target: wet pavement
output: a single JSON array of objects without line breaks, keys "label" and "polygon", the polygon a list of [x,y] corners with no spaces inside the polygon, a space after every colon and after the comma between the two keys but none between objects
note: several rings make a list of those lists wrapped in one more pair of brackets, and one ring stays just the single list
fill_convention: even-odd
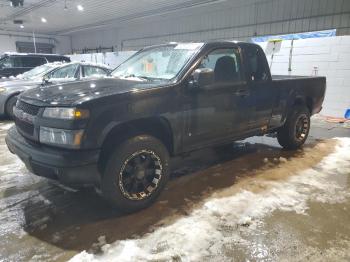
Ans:
[{"label": "wet pavement", "polygon": [[124,215],[110,208],[93,190],[69,191],[48,180],[31,175],[16,157],[9,153],[4,142],[6,131],[13,123],[3,121],[0,126],[0,261],[107,261],[324,261],[350,261],[350,129],[344,125],[327,123],[315,118],[309,140],[304,149],[292,152],[282,151],[274,138],[259,137],[236,143],[232,146],[198,151],[183,159],[172,159],[172,178],[162,196],[152,207],[134,214]]}]

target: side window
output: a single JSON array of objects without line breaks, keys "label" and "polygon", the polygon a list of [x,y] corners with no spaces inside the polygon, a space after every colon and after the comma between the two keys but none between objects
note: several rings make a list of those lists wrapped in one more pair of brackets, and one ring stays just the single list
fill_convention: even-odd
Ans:
[{"label": "side window", "polygon": [[256,82],[269,80],[268,79],[269,74],[267,70],[268,66],[266,63],[266,61],[264,53],[259,49],[255,47],[247,47],[246,50],[247,63],[247,67],[248,79],[249,79]]},{"label": "side window", "polygon": [[103,76],[107,74],[107,71],[101,68],[92,66],[83,66],[84,77],[86,78],[97,77]]},{"label": "side window", "polygon": [[199,68],[206,68],[210,69],[214,71],[214,76],[215,82],[236,82],[241,80],[240,65],[239,55],[238,50],[231,48],[229,49],[218,49],[213,51],[204,57],[202,61],[199,66]]},{"label": "side window", "polygon": [[48,62],[52,63],[50,62],[70,62],[68,58],[60,56],[48,56],[45,58],[49,61]]},{"label": "side window", "polygon": [[1,60],[0,61],[0,67],[1,69],[8,68],[13,68],[14,66],[14,61],[13,57],[6,57]]},{"label": "side window", "polygon": [[13,61],[13,67],[24,67],[23,64],[22,57],[12,57]]},{"label": "side window", "polygon": [[79,65],[77,64],[72,64],[58,69],[51,73],[49,76],[52,79],[58,79],[71,78],[69,79],[75,78],[76,72]]},{"label": "side window", "polygon": [[45,58],[41,57],[35,57],[27,56],[23,56],[22,58],[21,56],[22,66],[23,67],[30,67],[30,68],[39,66],[45,64],[46,62]]}]

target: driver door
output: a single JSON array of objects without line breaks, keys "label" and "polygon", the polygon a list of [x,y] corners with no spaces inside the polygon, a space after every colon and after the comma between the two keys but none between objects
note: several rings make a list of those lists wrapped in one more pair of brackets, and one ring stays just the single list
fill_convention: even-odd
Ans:
[{"label": "driver door", "polygon": [[187,148],[194,149],[203,146],[217,143],[238,136],[244,131],[249,120],[249,102],[250,92],[242,74],[241,65],[240,53],[238,49],[234,47],[229,47],[212,50],[202,59],[197,69],[212,70],[214,77],[214,82],[208,86],[199,86],[195,92],[189,92],[187,96],[187,100],[185,104],[185,130],[187,130],[183,141]]}]

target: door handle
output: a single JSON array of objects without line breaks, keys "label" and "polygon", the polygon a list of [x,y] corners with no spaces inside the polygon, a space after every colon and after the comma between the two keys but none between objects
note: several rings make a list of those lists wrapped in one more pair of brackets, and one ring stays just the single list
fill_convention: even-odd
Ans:
[{"label": "door handle", "polygon": [[239,90],[235,92],[235,95],[243,97],[246,97],[250,95],[248,94],[250,94],[248,90],[242,89],[243,90]]}]

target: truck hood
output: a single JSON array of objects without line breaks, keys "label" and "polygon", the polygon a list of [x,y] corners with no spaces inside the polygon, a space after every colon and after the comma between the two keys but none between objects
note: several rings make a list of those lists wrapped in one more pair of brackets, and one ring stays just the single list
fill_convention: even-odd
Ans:
[{"label": "truck hood", "polygon": [[132,79],[102,78],[104,79],[86,80],[67,83],[46,87],[40,87],[29,90],[21,94],[20,99],[28,103],[40,106],[74,106],[91,100],[98,99],[102,97],[130,92],[136,92],[140,90],[156,87],[164,84],[164,82],[154,81],[156,82],[143,81]]}]

